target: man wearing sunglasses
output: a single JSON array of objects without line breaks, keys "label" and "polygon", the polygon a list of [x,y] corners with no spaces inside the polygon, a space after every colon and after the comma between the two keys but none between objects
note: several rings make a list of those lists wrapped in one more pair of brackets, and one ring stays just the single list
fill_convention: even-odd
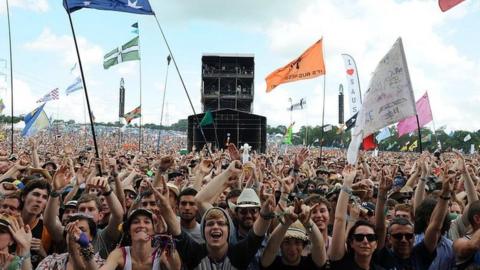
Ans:
[{"label": "man wearing sunglasses", "polygon": [[[375,213],[376,219],[376,229],[378,236],[377,253],[374,259],[376,263],[386,269],[428,269],[437,255],[437,248],[441,234],[442,225],[447,213],[448,202],[450,199],[450,193],[452,178],[448,176],[444,176],[441,194],[431,214],[430,221],[426,229],[424,238],[418,243],[414,245],[415,241],[414,236],[414,226],[409,220],[402,218],[395,218],[390,222],[387,231],[385,227],[385,213],[384,209],[387,196],[387,191],[390,190],[393,184],[393,178],[383,173],[380,179],[379,191]],[[385,242],[385,238],[389,243],[391,248],[388,248]],[[388,232],[388,238],[384,237]]]}]

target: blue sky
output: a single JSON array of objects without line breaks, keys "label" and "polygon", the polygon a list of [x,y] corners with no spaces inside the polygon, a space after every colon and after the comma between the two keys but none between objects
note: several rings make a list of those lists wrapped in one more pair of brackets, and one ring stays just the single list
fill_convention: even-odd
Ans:
[{"label": "blue sky", "polygon": [[[480,60],[478,49],[479,38],[474,28],[480,24],[478,2],[468,0],[445,13],[441,13],[435,0],[398,1],[388,0],[299,0],[295,1],[249,0],[238,2],[215,0],[193,1],[167,1],[150,0],[151,4],[166,34],[197,111],[200,113],[201,53],[249,53],[255,55],[256,68],[254,113],[265,115],[270,125],[288,124],[290,113],[286,111],[289,96],[294,100],[307,97],[307,110],[293,113],[298,127],[304,124],[319,125],[321,121],[323,80],[326,79],[326,94],[325,123],[335,124],[337,120],[337,103],[338,85],[346,81],[341,53],[348,53],[354,57],[357,63],[362,91],[366,90],[370,76],[376,65],[398,37],[402,36],[416,99],[428,89],[436,127],[447,125],[448,129],[477,130],[480,126],[479,90]],[[94,113],[98,121],[115,121],[118,117],[118,89],[120,77],[125,77],[127,93],[126,110],[130,110],[139,105],[139,62],[123,63],[107,70],[102,67],[103,55],[132,38],[130,25],[138,20],[140,29],[143,106],[144,122],[159,123],[166,64],[167,50],[153,17],[141,15],[84,9],[72,14],[86,76],[86,81]],[[30,112],[36,105],[35,101],[52,89],[59,87],[62,94],[59,101],[50,102],[46,107],[47,115],[84,122],[83,92],[79,91],[67,97],[63,90],[75,79],[69,70],[77,60],[67,15],[60,0],[10,0],[14,64],[15,114]],[[265,78],[270,72],[292,60],[323,35],[327,75],[312,80],[282,85],[269,94],[265,93]],[[168,125],[192,113],[173,65],[170,65],[167,93]],[[0,2],[0,58],[8,59],[8,37],[5,1]],[[9,109],[9,91],[0,90],[0,94]],[[9,87],[0,76],[0,87]]]}]

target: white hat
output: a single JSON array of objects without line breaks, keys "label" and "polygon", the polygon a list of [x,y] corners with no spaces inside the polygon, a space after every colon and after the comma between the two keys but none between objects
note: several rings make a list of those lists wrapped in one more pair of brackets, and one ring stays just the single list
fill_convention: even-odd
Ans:
[{"label": "white hat", "polygon": [[260,200],[254,189],[250,188],[244,188],[244,189],[239,196],[237,200],[237,203],[235,208],[240,207],[240,208],[251,207],[261,207]]}]

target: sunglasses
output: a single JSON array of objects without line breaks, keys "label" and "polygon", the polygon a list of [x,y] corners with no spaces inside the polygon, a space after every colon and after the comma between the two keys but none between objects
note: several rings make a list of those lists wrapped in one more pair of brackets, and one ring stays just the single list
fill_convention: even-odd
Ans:
[{"label": "sunglasses", "polygon": [[368,242],[373,242],[377,240],[377,236],[374,234],[353,234],[353,239],[358,242],[361,242],[366,238]]},{"label": "sunglasses", "polygon": [[394,234],[391,234],[392,237],[397,240],[402,240],[404,238],[409,241],[413,239],[414,235],[413,233],[398,233]]},{"label": "sunglasses", "polygon": [[247,215],[249,213],[253,215],[259,212],[259,209],[257,208],[241,208],[237,211],[242,215]]}]

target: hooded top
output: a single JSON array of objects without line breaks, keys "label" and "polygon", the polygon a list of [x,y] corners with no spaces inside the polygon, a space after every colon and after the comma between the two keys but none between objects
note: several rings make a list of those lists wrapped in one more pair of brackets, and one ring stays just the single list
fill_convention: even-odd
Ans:
[{"label": "hooded top", "polygon": [[201,234],[203,239],[206,240],[204,232],[205,226],[205,222],[206,222],[205,218],[209,212],[215,209],[219,210],[222,212],[226,219],[229,225],[228,232],[229,235],[228,240],[228,244],[232,244],[236,242],[235,229],[233,222],[233,221],[227,212],[223,209],[219,207],[212,207],[206,211],[202,217],[201,224]]}]

